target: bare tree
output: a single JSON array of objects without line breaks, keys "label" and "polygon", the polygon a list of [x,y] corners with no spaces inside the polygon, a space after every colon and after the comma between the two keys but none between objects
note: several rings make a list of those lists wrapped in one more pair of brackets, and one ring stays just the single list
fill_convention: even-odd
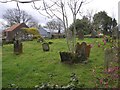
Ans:
[{"label": "bare tree", "polygon": [[97,11],[91,10],[87,10],[86,15],[87,13],[86,17],[88,17],[89,21],[92,22],[93,21],[93,17],[96,12]]},{"label": "bare tree", "polygon": [[3,15],[3,19],[4,19],[8,22],[9,26],[10,26],[17,23],[26,23],[27,24],[29,22],[33,22],[34,20],[31,15],[28,15],[25,11],[16,9],[10,9],[6,10],[6,11]]},{"label": "bare tree", "polygon": [[58,34],[62,33],[61,32],[62,29],[63,31],[63,22],[57,19],[54,19],[48,22],[47,23],[46,25],[48,26],[46,27],[52,30],[53,29],[54,30],[58,30]]},{"label": "bare tree", "polygon": [[[45,16],[49,17],[53,18],[51,17],[56,17],[62,21],[64,26],[65,34],[66,32],[66,37],[68,48],[70,52],[75,53],[76,36],[76,31],[75,24],[74,25],[74,30],[70,31],[69,28],[69,22],[68,18],[71,17],[72,17],[73,22],[74,24],[76,20],[77,15],[80,13],[80,10],[82,6],[86,1],[87,0],[52,0],[48,1],[48,0],[47,1],[43,0],[41,0],[42,4],[39,8],[37,6],[36,8],[36,3],[34,2],[33,1],[34,7],[37,11],[38,9],[41,15],[42,14],[43,16],[43,13],[40,12],[40,10],[43,11],[47,12],[45,13],[47,14],[44,14]],[[43,4],[43,8],[42,6]]]},{"label": "bare tree", "polygon": [[6,0],[2,1],[4,0],[0,1],[2,3],[6,3],[14,1],[16,2],[23,3],[29,3],[37,1],[41,1],[39,0],[28,0],[30,1],[26,0],[22,1],[24,0],[20,1],[22,0]]}]

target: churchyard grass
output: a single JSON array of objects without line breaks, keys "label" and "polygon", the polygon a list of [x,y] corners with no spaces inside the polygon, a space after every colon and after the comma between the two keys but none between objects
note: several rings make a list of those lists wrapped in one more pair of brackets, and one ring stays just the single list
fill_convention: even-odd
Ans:
[{"label": "churchyard grass", "polygon": [[[67,85],[69,82],[71,73],[75,73],[77,75],[78,79],[81,84],[84,84],[84,87],[88,88],[92,88],[95,87],[94,79],[92,71],[94,69],[96,69],[96,74],[98,77],[101,76],[101,72],[103,71],[104,65],[104,48],[109,46],[109,43],[106,43],[108,44],[104,46],[102,40],[102,38],[86,38],[83,40],[76,40],[79,42],[86,41],[88,45],[89,44],[93,44],[93,46],[91,49],[89,60],[88,60],[87,64],[83,63],[73,64],[73,65],[62,63],[61,64],[59,53],[61,51],[67,51],[66,39],[51,39],[46,41],[52,41],[53,43],[54,44],[50,44],[50,50],[49,52],[45,52],[42,50],[42,46],[41,43],[37,43],[37,41],[36,40],[32,41],[27,41],[23,42],[23,53],[19,55],[15,55],[13,52],[13,44],[11,44],[3,45],[2,50],[2,84],[4,88],[9,87],[10,84],[14,84],[19,87],[24,88],[32,88],[36,85],[42,85],[40,84],[49,82],[53,84],[62,85]],[[98,48],[98,43],[99,43],[103,44],[99,47]],[[52,75],[52,78],[49,76]]]}]

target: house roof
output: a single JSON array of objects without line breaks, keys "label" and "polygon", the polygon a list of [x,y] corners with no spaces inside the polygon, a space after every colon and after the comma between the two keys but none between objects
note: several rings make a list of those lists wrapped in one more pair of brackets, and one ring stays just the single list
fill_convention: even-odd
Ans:
[{"label": "house roof", "polygon": [[18,29],[20,29],[24,27],[28,28],[28,26],[24,23],[17,23],[19,24],[15,24],[10,27],[4,31],[8,32],[11,31]]}]

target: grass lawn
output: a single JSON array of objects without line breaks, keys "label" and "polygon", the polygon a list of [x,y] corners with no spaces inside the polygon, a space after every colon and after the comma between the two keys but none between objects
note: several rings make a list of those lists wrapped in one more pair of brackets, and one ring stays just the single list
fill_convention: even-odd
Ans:
[{"label": "grass lawn", "polygon": [[[75,73],[77,75],[78,79],[81,84],[84,84],[84,87],[88,87],[92,88],[95,87],[94,79],[92,71],[94,69],[96,69],[96,74],[99,78],[100,77],[104,67],[104,48],[108,46],[108,43],[106,46],[102,45],[99,49],[97,41],[103,44],[102,41],[102,39],[94,38],[96,39],[85,38],[84,41],[85,41],[89,44],[93,44],[93,49],[92,47],[88,63],[87,64],[81,63],[72,65],[61,63],[59,53],[61,51],[67,51],[66,39],[54,39],[49,40],[47,41],[52,41],[54,43],[50,45],[50,51],[48,52],[43,52],[42,48],[41,43],[37,43],[37,41],[31,41],[23,42],[23,54],[19,55],[14,55],[13,52],[13,44],[4,45],[2,49],[2,83],[4,88],[9,87],[9,84],[14,84],[22,88],[31,88],[35,86],[36,85],[40,85],[43,83],[49,82],[53,84],[62,85],[67,85],[69,82],[71,73]],[[50,79],[50,74],[53,74],[53,77],[51,78]],[[82,43],[82,40],[78,40],[78,42]]]}]

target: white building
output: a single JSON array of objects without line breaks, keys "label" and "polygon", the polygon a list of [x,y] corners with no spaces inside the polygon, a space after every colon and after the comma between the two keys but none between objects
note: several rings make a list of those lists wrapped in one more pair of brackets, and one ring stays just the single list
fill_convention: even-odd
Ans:
[{"label": "white building", "polygon": [[[52,38],[52,35],[57,34],[58,34],[58,30],[56,30],[45,28],[40,27],[38,30],[41,36],[47,38]],[[64,34],[64,30],[60,30],[62,31],[59,33]]]}]

